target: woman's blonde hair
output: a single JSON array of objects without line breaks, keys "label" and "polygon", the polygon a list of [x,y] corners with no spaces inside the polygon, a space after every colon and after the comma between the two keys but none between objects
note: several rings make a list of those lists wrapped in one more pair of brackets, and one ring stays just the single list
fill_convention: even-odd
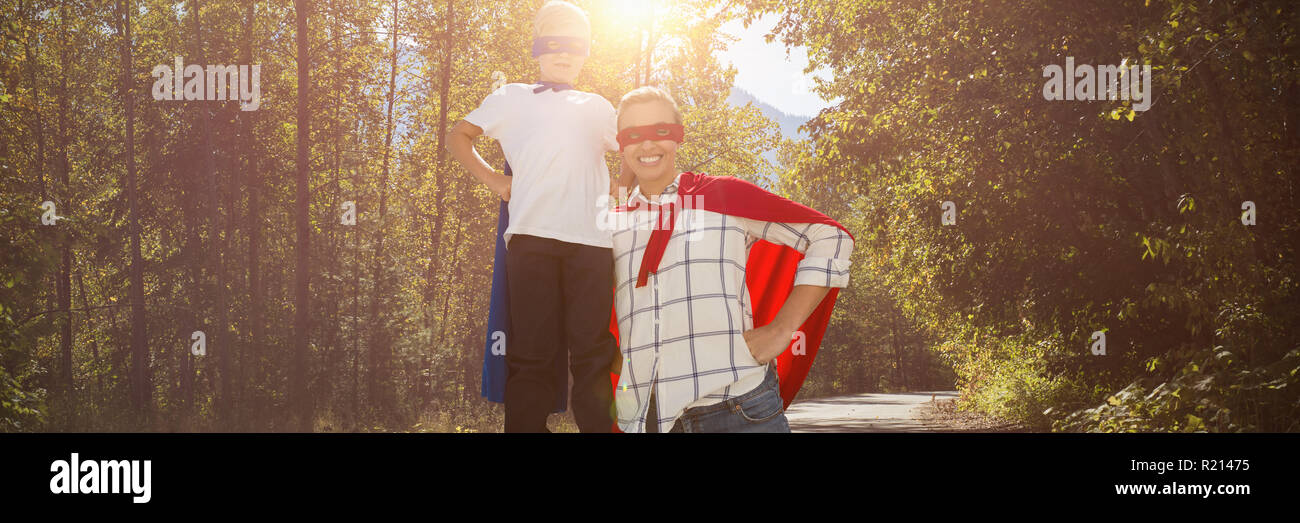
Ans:
[{"label": "woman's blonde hair", "polygon": [[534,37],[539,37],[543,35],[556,35],[579,36],[589,40],[591,31],[588,17],[579,7],[569,2],[561,0],[551,0],[542,6],[536,14],[534,22]]},{"label": "woman's blonde hair", "polygon": [[677,104],[670,94],[666,91],[657,87],[651,86],[643,86],[632,90],[625,94],[620,100],[617,112],[618,114],[618,121],[621,122],[621,116],[627,106],[642,103],[653,102],[657,101],[665,103],[672,109],[674,117],[674,123],[681,124],[682,122],[681,114]]}]

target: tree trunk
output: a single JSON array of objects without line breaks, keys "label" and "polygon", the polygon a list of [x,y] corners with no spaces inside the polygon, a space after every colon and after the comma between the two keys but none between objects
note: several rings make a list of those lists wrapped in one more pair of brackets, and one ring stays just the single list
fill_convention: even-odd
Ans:
[{"label": "tree trunk", "polygon": [[439,87],[439,117],[436,135],[436,143],[435,184],[436,188],[435,205],[435,221],[430,241],[433,251],[426,276],[427,288],[425,294],[425,304],[431,303],[438,283],[437,275],[441,262],[441,237],[445,214],[445,155],[444,138],[448,131],[448,101],[453,60],[452,60],[454,5],[452,1],[447,0],[444,29],[442,37],[443,55],[441,77],[441,83]]},{"label": "tree trunk", "polygon": [[380,204],[376,243],[372,265],[372,274],[374,289],[371,305],[370,316],[371,335],[370,354],[369,396],[371,403],[377,407],[382,415],[386,416],[391,413],[389,401],[389,365],[391,357],[386,332],[384,304],[387,291],[383,275],[383,261],[384,237],[387,207],[387,187],[389,174],[393,128],[392,116],[394,101],[397,57],[398,1],[394,0],[391,30],[392,53],[390,59],[390,84],[387,98],[385,142],[380,182]]},{"label": "tree trunk", "polygon": [[93,334],[95,330],[89,316],[90,304],[84,284],[84,275],[83,271],[77,271],[76,275],[79,291],[82,301],[82,310],[87,312],[87,317],[85,323],[85,330],[92,333],[90,344],[93,365],[92,370],[96,379],[96,388],[94,396],[96,402],[103,397],[103,373],[99,366],[99,352],[98,342]]},{"label": "tree trunk", "polygon": [[[30,43],[28,37],[23,40],[25,61],[28,66],[27,70],[33,98],[33,114],[35,121],[33,127],[37,142],[37,156],[35,168],[42,202],[50,200],[44,174],[45,168],[45,145],[44,124],[41,111],[40,92],[40,85],[36,68],[38,64],[31,52]],[[25,14],[26,10],[24,4],[20,0],[19,5],[20,14]],[[39,26],[34,18],[27,22],[33,26]]]},{"label": "tree trunk", "polygon": [[133,87],[134,73],[131,28],[131,6],[124,0],[119,0],[122,41],[121,45],[122,81],[121,85],[125,116],[125,139],[126,187],[128,211],[128,232],[130,247],[129,289],[128,294],[131,311],[131,335],[130,352],[131,356],[130,385],[131,403],[138,416],[147,421],[152,409],[152,387],[147,344],[146,320],[143,299],[143,265],[140,244],[139,214],[134,149],[134,102]]},{"label": "tree trunk", "polygon": [[[60,350],[59,387],[70,424],[75,418],[75,402],[72,398],[74,387],[72,348],[73,337],[71,303],[70,275],[73,262],[72,237],[64,225],[61,229],[61,264],[57,279],[57,299],[62,321],[60,329]],[[70,216],[72,212],[72,189],[70,185],[70,164],[68,156],[68,141],[67,118],[69,109],[67,71],[69,67],[66,1],[60,4],[60,89],[58,95],[58,167],[63,196],[57,208],[59,215]]]},{"label": "tree trunk", "polygon": [[359,307],[359,287],[361,267],[361,256],[358,241],[359,235],[354,232],[352,238],[353,268],[352,272],[353,276],[352,291],[353,298],[352,305],[352,361],[351,376],[352,386],[350,398],[350,418],[348,426],[353,431],[357,425],[359,417],[358,413],[359,407],[359,370],[360,348]]},{"label": "tree trunk", "polygon": [[[243,148],[242,184],[248,197],[248,206],[246,214],[246,232],[248,239],[247,277],[250,297],[249,320],[249,338],[246,343],[240,345],[235,371],[233,390],[235,394],[236,428],[248,430],[250,420],[246,409],[248,394],[247,369],[262,368],[249,360],[249,355],[261,355],[261,285],[258,267],[258,250],[260,241],[259,198],[260,184],[258,171],[253,115],[257,111],[240,111],[240,120]],[[252,65],[252,46],[255,8],[256,2],[250,2],[245,5],[244,20],[244,32],[240,52],[242,64]],[[234,215],[232,206],[230,216],[232,220]]]},{"label": "tree trunk", "polygon": [[307,393],[306,363],[309,335],[310,219],[309,209],[310,141],[310,53],[308,23],[309,0],[295,0],[297,59],[297,95],[296,224],[295,315],[290,397],[299,431],[308,432],[312,427],[311,405]]},{"label": "tree trunk", "polygon": [[[206,338],[206,353],[216,353],[220,377],[217,383],[216,406],[218,419],[225,421],[229,419],[230,412],[229,383],[231,344],[227,335],[227,313],[223,256],[225,250],[220,228],[220,193],[215,164],[212,131],[213,120],[208,104],[194,104],[198,111],[199,128],[201,140],[201,165],[208,207],[206,216],[208,236],[208,255],[206,260],[215,282],[210,300],[213,316],[211,323],[202,322],[195,328],[204,331]],[[195,1],[192,6],[192,13],[196,47],[195,54],[197,64],[206,64],[205,47],[201,18],[202,2]]]},{"label": "tree trunk", "polygon": [[[462,403],[468,403],[476,393],[475,382],[475,370],[479,370],[482,359],[478,357],[481,347],[476,346],[476,336],[481,334],[482,330],[475,327],[474,318],[479,317],[478,299],[485,294],[481,292],[462,292],[461,306],[465,315],[463,336],[458,350],[462,390],[459,398]],[[477,252],[472,261],[466,259],[465,263],[473,263],[472,268],[481,266],[483,254]],[[462,205],[469,205],[469,198],[461,197]],[[465,289],[473,289],[477,287],[465,281]],[[459,192],[463,196],[467,191],[463,186]],[[457,282],[463,281],[458,273]],[[463,264],[458,264],[458,272]],[[483,340],[478,338],[479,343]]]},{"label": "tree trunk", "polygon": [[650,77],[651,73],[654,48],[654,19],[653,4],[649,4],[648,8],[650,12],[650,16],[647,22],[648,28],[646,38],[646,44],[644,74],[644,78],[641,85],[650,85]]},{"label": "tree trunk", "polygon": [[[438,338],[434,349],[441,346],[443,342],[448,322],[450,296],[452,292],[444,292],[440,318],[440,325]],[[452,259],[459,259],[459,249],[463,234],[464,228],[463,224],[458,221],[456,235],[452,246],[451,253]],[[461,281],[460,277],[462,264],[457,263],[456,268],[457,276],[454,281]]]},{"label": "tree trunk", "polygon": [[[262,369],[261,360],[264,354],[263,347],[264,286],[262,282],[260,267],[260,255],[262,226],[260,205],[261,181],[256,151],[254,111],[241,111],[241,120],[244,143],[244,183],[248,197],[247,221],[248,249],[247,274],[250,297],[249,316],[249,339],[244,353],[240,355],[239,386],[242,396],[249,397],[249,385],[245,371],[255,369]],[[245,7],[245,35],[241,51],[243,63],[252,65],[251,44],[253,37],[255,2],[249,2]],[[260,422],[257,415],[260,411],[261,394],[253,394],[257,405],[253,409],[253,421]]]},{"label": "tree trunk", "polygon": [[891,313],[890,321],[891,343],[893,350],[894,364],[899,378],[898,382],[906,391],[906,377],[903,370],[902,349],[899,339],[898,313],[895,311]]},{"label": "tree trunk", "polygon": [[[324,348],[321,358],[323,375],[328,378],[321,381],[323,389],[316,394],[322,398],[331,398],[340,353],[337,349],[340,327],[338,319],[340,300],[339,285],[335,284],[339,269],[339,217],[341,196],[340,175],[342,159],[342,103],[335,103],[332,123],[333,129],[332,190],[330,204],[324,223],[329,224],[328,230],[327,275],[324,279],[328,284],[327,310],[325,314],[325,337]],[[330,38],[339,38],[342,33],[338,26],[337,17],[332,20]],[[343,70],[342,52],[334,52],[336,73]],[[336,92],[348,92],[346,84],[341,88],[335,84]]]}]

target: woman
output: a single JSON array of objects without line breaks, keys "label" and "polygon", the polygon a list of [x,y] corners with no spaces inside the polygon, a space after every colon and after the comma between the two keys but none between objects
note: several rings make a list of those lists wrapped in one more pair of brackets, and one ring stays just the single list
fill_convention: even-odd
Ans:
[{"label": "woman", "polygon": [[[636,177],[628,203],[614,212],[615,307],[623,361],[615,396],[619,429],[628,432],[790,432],[774,360],[802,335],[808,335],[808,317],[816,311],[818,327],[823,330],[836,294],[830,290],[847,286],[853,239],[846,229],[825,215],[739,179],[677,172],[674,154],[686,137],[677,105],[664,90],[643,86],[624,95],[618,107],[619,144],[624,164]],[[745,278],[753,246],[761,240],[789,247],[804,256],[790,258],[795,264],[793,290],[781,289],[782,302],[763,306],[779,310],[771,321],[754,329],[754,308]],[[812,353],[793,355],[811,362]],[[797,384],[787,394],[792,399]]]}]

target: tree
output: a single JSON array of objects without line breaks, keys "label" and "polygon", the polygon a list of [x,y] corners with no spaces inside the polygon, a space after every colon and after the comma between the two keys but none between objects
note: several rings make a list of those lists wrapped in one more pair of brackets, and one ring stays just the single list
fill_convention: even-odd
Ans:
[{"label": "tree", "polygon": [[120,22],[122,75],[121,82],[121,96],[124,107],[126,186],[129,218],[127,234],[130,242],[130,267],[129,300],[131,311],[131,396],[133,405],[143,421],[147,423],[152,401],[152,385],[148,357],[146,324],[144,304],[143,263],[140,248],[139,210],[136,183],[134,116],[134,72],[131,31],[131,12],[134,8],[125,0],[119,0],[117,16]]},{"label": "tree", "polygon": [[311,95],[311,61],[308,19],[310,8],[310,0],[295,0],[297,59],[297,108],[296,205],[296,251],[294,304],[295,310],[291,394],[298,431],[312,431],[312,405],[307,393],[307,355],[310,336],[309,309],[309,288],[311,265],[309,254],[311,234],[309,180],[311,172],[310,157],[310,112],[308,102]]}]

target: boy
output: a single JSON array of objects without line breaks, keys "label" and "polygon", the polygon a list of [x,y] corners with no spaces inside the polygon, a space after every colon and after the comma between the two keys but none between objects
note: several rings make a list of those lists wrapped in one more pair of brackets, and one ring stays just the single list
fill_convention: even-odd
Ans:
[{"label": "boy", "polygon": [[[582,432],[611,432],[613,424],[610,370],[617,361],[617,348],[609,328],[612,273],[610,232],[597,227],[598,208],[592,205],[610,192],[609,174],[603,154],[617,149],[614,107],[604,98],[571,88],[589,54],[590,26],[585,13],[569,2],[550,1],[537,12],[534,25],[533,54],[540,66],[540,82],[534,84],[512,83],[497,89],[450,131],[447,142],[453,157],[508,204],[508,224],[503,235],[509,303],[504,401],[506,432],[548,432],[545,421],[568,382],[564,372],[555,372],[567,346],[573,379],[573,415]],[[473,148],[473,139],[482,134],[499,140],[512,175],[500,174],[485,163]]]},{"label": "boy", "polygon": [[[615,301],[624,367],[615,391],[619,429],[630,432],[714,432],[790,432],[784,412],[806,374],[826,326],[838,289],[847,286],[854,239],[845,228],[825,215],[736,178],[676,172],[675,151],[686,135],[677,106],[668,94],[651,86],[629,91],[620,101],[617,119],[619,144],[626,164],[635,174],[636,186],[626,205],[613,211],[623,226],[613,232],[616,285]],[[794,338],[796,349],[788,352]]]}]

